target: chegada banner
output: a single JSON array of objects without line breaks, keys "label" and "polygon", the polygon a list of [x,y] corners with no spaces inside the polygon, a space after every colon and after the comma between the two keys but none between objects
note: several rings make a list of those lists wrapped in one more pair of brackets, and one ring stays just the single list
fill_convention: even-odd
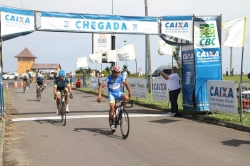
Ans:
[{"label": "chegada banner", "polygon": [[5,38],[3,39],[14,38],[10,36],[18,37],[16,36],[26,35],[30,33],[34,32],[34,11],[28,10],[22,10],[4,7],[0,6],[1,24],[1,37]]},{"label": "chegada banner", "polygon": [[193,27],[193,16],[162,16],[161,21],[161,34],[184,40],[191,42],[192,41]]},{"label": "chegada banner", "polygon": [[235,114],[237,114],[237,101],[236,86],[235,81],[215,81],[209,80],[208,83],[208,89],[209,109],[212,111],[217,111]]},{"label": "chegada banner", "polygon": [[220,47],[218,31],[221,27],[221,25],[217,25],[216,19],[220,19],[220,17],[194,17],[194,51],[195,57],[196,85],[195,92],[196,98],[197,110],[208,110],[209,108],[208,98],[206,95],[207,91],[204,87],[206,80],[222,80],[221,61],[221,51]]},{"label": "chegada banner", "polygon": [[73,14],[69,13],[47,12],[41,12],[41,26],[38,30],[64,31],[86,32],[99,33],[108,33],[131,34],[149,34],[158,35],[158,17],[129,16],[108,15],[88,14]]}]

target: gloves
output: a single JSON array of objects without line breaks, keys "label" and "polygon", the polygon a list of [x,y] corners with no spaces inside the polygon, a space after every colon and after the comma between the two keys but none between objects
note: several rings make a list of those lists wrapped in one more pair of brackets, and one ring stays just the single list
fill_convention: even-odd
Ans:
[{"label": "gloves", "polygon": [[73,97],[72,92],[71,94],[70,92],[69,96],[72,100]]}]

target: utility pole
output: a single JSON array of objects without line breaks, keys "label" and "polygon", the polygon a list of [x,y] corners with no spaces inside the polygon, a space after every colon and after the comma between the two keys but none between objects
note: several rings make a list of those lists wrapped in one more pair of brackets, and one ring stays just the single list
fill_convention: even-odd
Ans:
[{"label": "utility pole", "polygon": [[[115,50],[115,37],[113,33],[111,36],[111,50]],[[115,62],[111,62],[111,67],[115,66]],[[113,0],[112,1],[112,16],[113,14]]]},{"label": "utility pole", "polygon": [[[124,40],[125,45],[126,47],[126,40]],[[126,68],[127,66],[127,60],[126,62]]]},{"label": "utility pole", "polygon": [[[151,69],[151,63],[150,48],[150,44],[149,35],[146,35],[146,55],[147,67],[146,65],[147,69],[146,70],[145,75],[148,75],[148,93],[151,93],[151,83],[152,85],[151,80],[152,80]],[[145,4],[145,16],[148,16],[148,9],[147,0],[144,0]]]},{"label": "utility pole", "polygon": [[[232,48],[234,47],[230,47],[230,69],[229,73],[231,73],[228,75],[231,75],[232,67]],[[232,74],[233,74],[233,73],[232,72]]]}]

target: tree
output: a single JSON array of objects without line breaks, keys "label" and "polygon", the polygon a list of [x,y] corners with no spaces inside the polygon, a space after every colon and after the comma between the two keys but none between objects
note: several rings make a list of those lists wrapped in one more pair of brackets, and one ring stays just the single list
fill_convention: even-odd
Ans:
[{"label": "tree", "polygon": [[129,76],[131,72],[128,70],[128,66],[124,65],[123,66],[122,71],[126,70],[128,75]]},{"label": "tree", "polygon": [[177,64],[178,70],[177,72],[181,79],[182,77],[182,63],[180,55],[180,46],[175,46],[175,49],[173,53],[173,57]]},{"label": "tree", "polygon": [[111,71],[110,67],[106,67],[105,70],[108,72],[106,73],[110,73],[110,69]]}]

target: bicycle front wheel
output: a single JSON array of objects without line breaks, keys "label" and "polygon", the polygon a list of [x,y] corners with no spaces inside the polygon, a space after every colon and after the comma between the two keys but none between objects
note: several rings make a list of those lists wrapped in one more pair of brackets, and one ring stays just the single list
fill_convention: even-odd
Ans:
[{"label": "bicycle front wheel", "polygon": [[61,106],[60,112],[61,116],[61,121],[64,127],[66,124],[66,104],[63,102]]},{"label": "bicycle front wheel", "polygon": [[121,133],[123,137],[123,139],[126,139],[128,137],[129,133],[130,125],[128,113],[125,109],[122,109],[120,112],[119,117],[120,121],[120,125]]}]

